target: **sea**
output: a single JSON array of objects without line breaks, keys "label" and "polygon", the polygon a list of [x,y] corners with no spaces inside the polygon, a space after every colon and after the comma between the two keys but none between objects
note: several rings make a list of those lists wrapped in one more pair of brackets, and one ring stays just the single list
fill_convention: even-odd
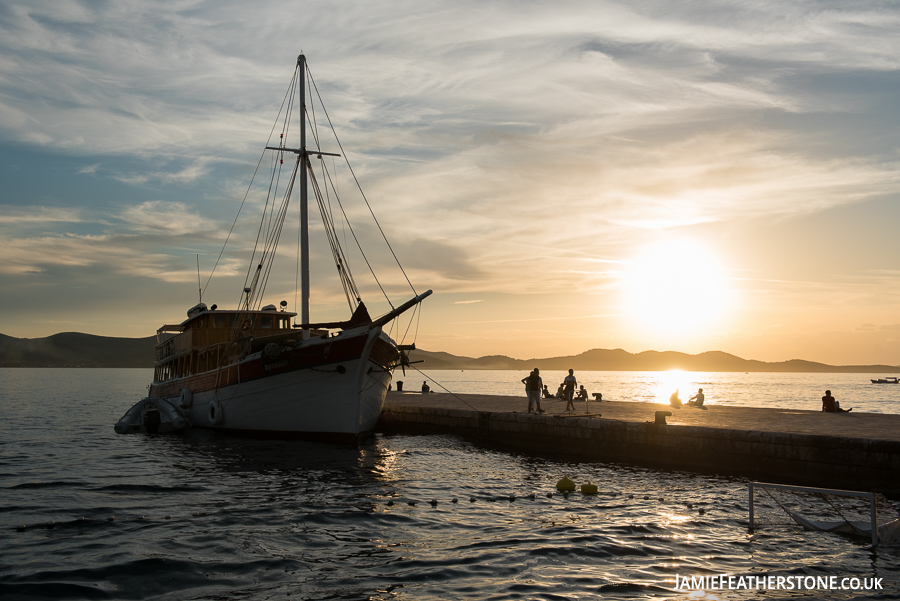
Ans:
[{"label": "sea", "polygon": [[[784,518],[749,530],[746,479],[599,462],[569,462],[453,436],[375,435],[356,448],[305,442],[251,440],[200,430],[163,436],[116,435],[112,425],[146,392],[150,369],[0,369],[0,599],[359,600],[768,599],[900,599],[900,546],[874,546],[864,537],[804,530]],[[613,401],[665,402],[676,387],[684,399],[702,386],[709,404],[819,409],[825,388],[853,410],[894,414],[900,385],[872,385],[868,379],[891,374],[805,374],[649,372],[575,372],[587,389]],[[406,382],[454,392],[523,395],[522,373],[503,371],[407,372]],[[597,495],[560,494],[555,485],[563,477],[599,485]],[[543,373],[546,384],[556,384],[564,373]],[[882,509],[897,512],[895,502]]]}]

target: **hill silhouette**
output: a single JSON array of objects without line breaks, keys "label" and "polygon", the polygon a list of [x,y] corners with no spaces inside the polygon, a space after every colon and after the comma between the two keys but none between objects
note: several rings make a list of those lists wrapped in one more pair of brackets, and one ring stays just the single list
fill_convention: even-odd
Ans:
[{"label": "hill silhouette", "polygon": [[[411,361],[423,361],[422,367],[426,369],[512,370],[529,371],[535,367],[546,370],[613,371],[662,371],[677,369],[688,371],[739,372],[898,373],[900,366],[868,365],[836,366],[797,359],[772,363],[745,359],[720,351],[711,351],[694,355],[673,351],[646,351],[634,354],[621,349],[593,349],[577,355],[523,360],[500,355],[492,355],[475,358],[453,355],[449,353],[418,350],[410,352]],[[155,354],[156,336],[141,338],[117,338],[70,332],[56,334],[45,338],[23,339],[0,334],[0,367],[115,367],[152,368]]]},{"label": "hill silhouette", "polygon": [[535,367],[544,370],[617,371],[665,371],[675,369],[687,371],[729,372],[805,372],[836,373],[894,373],[900,370],[898,366],[870,365],[835,366],[797,359],[781,362],[765,362],[745,359],[720,351],[711,351],[693,355],[672,351],[646,351],[635,354],[619,349],[594,349],[571,356],[522,360],[496,355],[474,358],[417,350],[410,353],[410,360],[424,360],[423,367],[430,369],[463,369],[530,370]]},{"label": "hill silhouette", "polygon": [[88,334],[68,332],[56,334],[45,338],[25,339],[15,338],[0,334],[0,367],[129,367],[152,368],[155,356],[156,336],[144,338],[122,338],[98,336]]}]

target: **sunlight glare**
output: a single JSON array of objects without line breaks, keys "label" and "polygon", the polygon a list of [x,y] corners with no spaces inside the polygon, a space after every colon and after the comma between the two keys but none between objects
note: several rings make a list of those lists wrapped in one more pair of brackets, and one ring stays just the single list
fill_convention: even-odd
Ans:
[{"label": "sunlight glare", "polygon": [[665,335],[705,334],[715,327],[728,308],[729,294],[723,268],[713,252],[701,244],[684,241],[669,241],[648,246],[630,263],[630,270],[625,274],[624,289],[625,310],[638,328]]}]

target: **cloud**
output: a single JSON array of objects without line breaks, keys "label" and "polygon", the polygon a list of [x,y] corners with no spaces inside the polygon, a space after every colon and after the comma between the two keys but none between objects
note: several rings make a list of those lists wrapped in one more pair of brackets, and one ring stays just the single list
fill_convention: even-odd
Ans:
[{"label": "cloud", "polygon": [[148,201],[136,206],[125,209],[120,216],[122,220],[133,226],[137,231],[154,232],[163,232],[178,235],[204,232],[217,229],[218,224],[200,216],[180,202]]},{"label": "cloud", "polygon": [[472,300],[456,301],[452,304],[472,304],[484,302],[484,300],[482,299],[475,299],[477,300]]},{"label": "cloud", "polygon": [[37,206],[25,208],[6,205],[0,205],[0,226],[7,225],[24,225],[45,224],[55,222],[74,223],[82,221],[82,211],[79,209]]}]

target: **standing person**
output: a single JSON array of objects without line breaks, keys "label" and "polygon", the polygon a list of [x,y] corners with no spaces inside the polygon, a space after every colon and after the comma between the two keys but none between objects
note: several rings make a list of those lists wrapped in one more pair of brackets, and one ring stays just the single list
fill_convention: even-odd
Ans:
[{"label": "standing person", "polygon": [[574,375],[573,369],[569,369],[568,372],[569,375],[564,378],[565,394],[567,403],[566,410],[573,410],[575,409],[573,400],[577,381]]},{"label": "standing person", "polygon": [[522,380],[522,383],[526,385],[528,401],[528,413],[532,413],[534,408],[538,414],[544,412],[541,406],[541,394],[543,387],[542,380],[539,374],[539,369],[535,368],[527,377]]},{"label": "standing person", "polygon": [[693,406],[698,408],[703,407],[705,400],[705,396],[701,387],[697,394],[692,397],[688,400],[687,405]]}]

